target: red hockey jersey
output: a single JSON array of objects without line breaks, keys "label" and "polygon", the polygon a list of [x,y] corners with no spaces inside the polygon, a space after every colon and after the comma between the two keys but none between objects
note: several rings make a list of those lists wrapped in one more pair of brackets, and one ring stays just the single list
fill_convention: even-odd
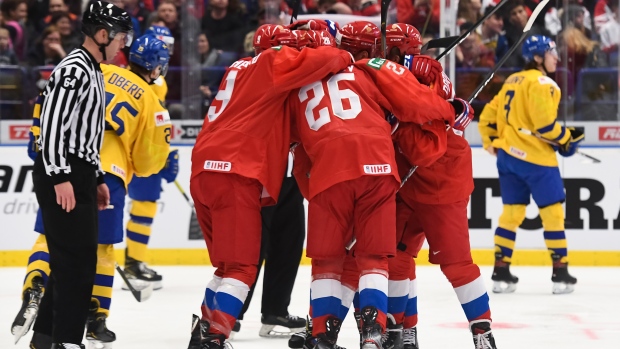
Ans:
[{"label": "red hockey jersey", "polygon": [[[419,165],[416,171],[400,190],[398,194],[407,203],[411,206],[413,202],[429,204],[449,204],[467,199],[471,194],[474,188],[471,149],[468,142],[461,136],[456,135],[451,128],[447,133],[447,149],[441,157],[429,166]],[[412,166],[410,162],[400,153],[398,159],[399,173],[407,173]],[[416,158],[409,158],[412,162]]]},{"label": "red hockey jersey", "polygon": [[300,139],[303,148],[295,154],[295,174],[307,200],[335,184],[367,175],[389,175],[400,181],[396,166],[390,124],[384,119],[386,110],[398,116],[399,120],[421,124],[437,119],[454,121],[454,108],[425,86],[419,84],[413,75],[405,68],[392,62],[381,59],[359,61],[340,72],[293,91],[289,99],[292,116],[295,120],[292,133]]},{"label": "red hockey jersey", "polygon": [[328,47],[298,51],[288,47],[274,47],[251,59],[242,59],[232,64],[221,82],[220,89],[212,103],[192,152],[192,178],[202,171],[211,171],[235,173],[245,177],[258,179],[264,187],[267,199],[263,200],[263,204],[274,204],[277,200],[286,168],[290,137],[290,116],[284,102],[290,91],[318,80],[329,74],[340,71],[351,63],[351,56],[347,52]]}]

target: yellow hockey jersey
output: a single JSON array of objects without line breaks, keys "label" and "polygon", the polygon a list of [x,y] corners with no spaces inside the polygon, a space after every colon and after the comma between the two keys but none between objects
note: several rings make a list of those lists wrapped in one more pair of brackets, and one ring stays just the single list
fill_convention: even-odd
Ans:
[{"label": "yellow hockey jersey", "polygon": [[561,94],[561,90],[555,82],[538,70],[533,69],[523,71],[510,75],[506,80],[501,90],[484,108],[481,114],[478,127],[482,138],[484,149],[491,145],[503,150],[512,156],[531,163],[544,166],[558,166],[557,156],[553,147],[533,136],[519,131],[519,129],[525,129],[538,134],[545,138],[563,144],[569,140],[571,135],[556,119]]},{"label": "yellow hockey jersey", "polygon": [[164,77],[160,76],[150,85],[153,90],[161,102],[164,103],[166,100],[168,89],[167,83]]},{"label": "yellow hockey jersey", "polygon": [[102,168],[107,173],[113,174],[121,178],[127,186],[133,174],[145,177],[159,172],[165,165],[169,152],[170,146],[171,122],[168,112],[163,106],[149,84],[140,77],[129,70],[112,65],[101,64],[106,86],[106,130],[101,151]]}]

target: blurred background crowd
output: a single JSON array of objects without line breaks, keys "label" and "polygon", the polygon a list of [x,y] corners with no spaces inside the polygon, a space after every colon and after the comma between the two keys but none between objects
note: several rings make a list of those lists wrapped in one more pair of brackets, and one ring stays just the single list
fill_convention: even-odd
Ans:
[{"label": "blurred background crowd", "polygon": [[[253,55],[252,40],[255,29],[265,23],[287,24],[292,12],[292,0],[110,0],[116,5],[123,8],[133,17],[135,37],[139,36],[152,24],[169,27],[175,39],[174,51],[166,79],[169,87],[167,104],[173,119],[201,119],[215,94],[226,67],[238,58]],[[618,120],[618,46],[620,42],[620,15],[618,11],[619,0],[551,0],[536,20],[530,34],[545,34],[556,40],[561,61],[560,67],[553,77],[562,89],[561,116],[570,120]],[[82,41],[79,17],[89,0],[0,0],[0,119],[25,119],[31,116],[33,100],[45,83],[54,66]],[[475,31],[448,57],[455,60],[456,72],[451,76],[456,86],[456,96],[468,97],[489,70],[516,43],[538,0],[510,0]],[[417,27],[426,40],[443,36],[440,31],[442,1],[456,9],[457,34],[470,28],[500,0],[459,0],[428,0],[392,0],[390,22],[410,23]],[[340,24],[344,25],[342,18],[360,19],[360,15],[378,24],[381,0],[302,0],[300,14],[328,16],[338,16]],[[505,76],[525,66],[518,48],[473,105],[479,111],[499,89]],[[128,52],[122,52],[109,63],[126,66]]]}]

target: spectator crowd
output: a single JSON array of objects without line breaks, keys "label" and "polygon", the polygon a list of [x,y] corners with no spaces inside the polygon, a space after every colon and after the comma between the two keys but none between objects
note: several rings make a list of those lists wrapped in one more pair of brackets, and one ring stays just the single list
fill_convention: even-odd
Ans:
[{"label": "spectator crowd", "polygon": [[[293,0],[110,0],[116,5],[123,8],[131,15],[136,38],[152,25],[166,26],[175,38],[174,52],[170,61],[169,86],[180,86],[187,77],[181,73],[185,67],[199,67],[201,74],[196,90],[203,102],[202,114],[215,94],[225,67],[241,57],[252,55],[252,39],[255,29],[261,24],[283,22],[292,12]],[[25,100],[32,100],[45,83],[54,66],[82,42],[79,17],[89,0],[0,0],[0,86],[13,86],[3,67],[19,65],[25,78],[33,83],[20,85],[26,95]],[[565,73],[555,78],[569,99],[573,95],[580,69],[587,68],[617,67],[620,30],[618,7],[619,0],[551,0],[536,20],[530,33],[549,36],[556,41]],[[461,73],[456,77],[457,95],[466,95],[480,81],[480,74],[465,71],[493,67],[518,40],[526,23],[539,0],[510,0],[481,24],[452,54]],[[427,41],[440,35],[440,0],[392,0],[397,22],[409,23],[417,27]],[[380,14],[380,0],[301,0],[300,14],[326,14],[376,16]],[[468,30],[481,18],[492,10],[500,0],[459,0],[457,12],[457,27],[462,32]],[[508,59],[503,67],[515,70],[525,65],[518,48]],[[591,93],[600,97],[613,91],[607,81],[590,84]],[[482,102],[494,93],[503,80],[499,75],[480,98]],[[0,119],[28,117],[28,111],[16,116],[4,106],[0,105]],[[121,52],[109,62],[121,66],[127,66],[128,50]],[[179,101],[187,95],[186,90],[170,88],[169,99]],[[3,87],[0,91],[0,104],[7,93]]]}]

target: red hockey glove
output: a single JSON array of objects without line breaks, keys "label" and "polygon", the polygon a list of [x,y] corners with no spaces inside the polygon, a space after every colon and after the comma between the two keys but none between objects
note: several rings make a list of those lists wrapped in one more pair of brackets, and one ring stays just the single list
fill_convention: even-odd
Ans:
[{"label": "red hockey glove", "polygon": [[441,64],[437,61],[430,57],[425,55],[415,55],[412,60],[410,69],[419,82],[425,85],[428,85],[441,79],[441,75],[443,71]]},{"label": "red hockey glove", "polygon": [[464,132],[465,128],[470,124],[474,117],[474,111],[471,105],[466,101],[460,98],[456,98],[448,102],[450,102],[454,107],[455,109],[455,122],[453,128],[459,131]]}]

